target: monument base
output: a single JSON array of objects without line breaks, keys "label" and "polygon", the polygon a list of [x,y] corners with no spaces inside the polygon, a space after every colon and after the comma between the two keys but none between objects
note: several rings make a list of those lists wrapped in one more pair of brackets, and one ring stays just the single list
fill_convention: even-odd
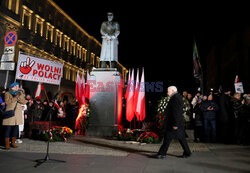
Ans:
[{"label": "monument base", "polygon": [[90,104],[92,108],[92,115],[88,129],[86,135],[89,136],[100,136],[105,137],[112,136],[115,129],[117,125],[117,114],[118,92],[118,86],[116,85],[120,83],[120,75],[116,68],[112,68],[110,69],[103,68],[99,69],[95,69],[91,72],[90,77],[92,85],[90,89]]}]

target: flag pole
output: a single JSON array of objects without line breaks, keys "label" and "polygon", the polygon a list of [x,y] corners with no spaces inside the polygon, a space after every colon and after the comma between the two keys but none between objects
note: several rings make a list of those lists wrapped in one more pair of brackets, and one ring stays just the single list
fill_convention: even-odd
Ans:
[{"label": "flag pole", "polygon": [[45,86],[44,88],[44,92],[46,97],[49,103],[49,99],[47,93],[45,89]]},{"label": "flag pole", "polygon": [[201,73],[200,84],[201,94],[204,95],[204,87],[203,74],[203,70],[201,68]]}]

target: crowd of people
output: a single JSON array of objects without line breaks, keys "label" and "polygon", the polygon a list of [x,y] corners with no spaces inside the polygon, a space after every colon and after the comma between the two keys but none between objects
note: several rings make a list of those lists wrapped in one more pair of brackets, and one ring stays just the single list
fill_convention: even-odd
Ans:
[{"label": "crowd of people", "polygon": [[[9,86],[8,90],[2,89],[0,97],[0,105],[1,113],[5,111],[13,109],[14,105],[16,105],[15,110],[15,114],[18,113],[23,114],[20,116],[16,116],[9,118],[5,119],[1,119],[1,127],[0,131],[1,135],[1,144],[4,138],[5,144],[10,142],[13,146],[16,143],[22,143],[21,137],[25,137],[37,139],[42,131],[42,130],[32,128],[35,122],[48,121],[51,114],[51,121],[56,122],[56,124],[69,127],[69,128],[74,129],[75,124],[75,120],[77,116],[78,112],[78,102],[74,101],[71,105],[68,101],[68,97],[64,97],[61,101],[52,99],[49,101],[46,99],[42,101],[40,98],[34,98],[29,94],[25,94],[25,91],[19,87],[19,83],[14,83]],[[21,117],[23,118],[18,120],[14,117]],[[8,150],[10,148],[7,144]],[[14,139],[11,138],[14,137]]]},{"label": "crowd of people", "polygon": [[[216,92],[211,90],[202,95],[199,91],[193,96],[185,90],[182,95],[185,107],[190,111],[185,111],[185,116],[187,116],[194,131],[194,142],[219,142],[231,144],[239,144],[250,145],[250,94],[244,94],[235,92],[233,95],[229,89],[221,89]],[[15,116],[11,118],[1,119],[1,124],[0,129],[1,135],[0,137],[2,143],[4,138],[6,143],[12,143],[12,147],[16,147],[15,143],[22,142],[20,139],[22,136],[32,138],[37,138],[42,130],[32,128],[32,126],[35,122],[48,121],[51,114],[51,121],[56,122],[61,125],[74,129],[75,125],[75,121],[78,114],[79,105],[77,101],[74,101],[71,105],[68,101],[67,96],[60,101],[51,99],[42,101],[40,98],[34,98],[29,94],[25,93],[23,89],[19,87],[19,83],[14,83],[9,86],[8,90],[2,89],[0,96],[0,113],[14,109],[15,114],[23,114],[20,116]]]},{"label": "crowd of people", "polygon": [[183,99],[187,102],[190,109],[189,114],[191,126],[194,130],[194,138],[195,142],[219,142],[229,144],[236,144],[249,145],[250,143],[250,94],[232,93],[230,89],[221,89],[217,91],[209,90],[206,94],[202,95],[201,92],[197,92],[194,96],[186,91],[183,92]]}]

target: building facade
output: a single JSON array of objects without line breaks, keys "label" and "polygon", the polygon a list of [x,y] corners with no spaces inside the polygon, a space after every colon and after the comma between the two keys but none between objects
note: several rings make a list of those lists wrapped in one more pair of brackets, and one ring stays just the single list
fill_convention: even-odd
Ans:
[{"label": "building facade", "polygon": [[234,81],[237,74],[240,80],[243,84],[244,91],[249,94],[250,90],[250,67],[249,69],[250,61],[250,28],[249,26],[231,34],[224,40],[217,44],[214,44],[210,50],[205,58],[204,62],[206,66],[205,71],[206,88],[218,88],[220,85],[231,88],[234,93]]},{"label": "building facade", "polygon": [[[63,76],[60,88],[61,92],[68,91],[74,94],[74,85],[75,85],[77,70],[81,74],[84,68],[86,74],[86,68],[90,71],[94,68],[100,67],[100,59],[99,59],[101,48],[101,43],[97,41],[94,37],[90,35],[69,16],[56,4],[51,0],[2,0],[0,6],[0,43],[0,56],[2,57],[5,48],[4,39],[6,33],[13,31],[16,33],[18,38],[16,43],[14,44],[15,48],[14,62],[18,62],[18,56],[19,52],[32,56],[46,59],[52,61],[59,62],[64,64]],[[34,82],[23,81],[23,86],[29,89],[31,94],[33,94],[36,86]],[[118,62],[117,67],[125,81],[128,71],[128,70]],[[0,86],[3,88],[6,76],[6,71],[0,71]],[[15,81],[15,71],[10,71],[8,78],[8,83]],[[58,86],[47,86],[53,95],[58,89]]]}]

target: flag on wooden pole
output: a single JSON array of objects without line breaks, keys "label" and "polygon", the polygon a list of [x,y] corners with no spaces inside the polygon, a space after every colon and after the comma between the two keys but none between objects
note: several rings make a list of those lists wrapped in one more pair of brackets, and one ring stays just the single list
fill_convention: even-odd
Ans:
[{"label": "flag on wooden pole", "polygon": [[75,96],[78,101],[81,99],[79,99],[80,97],[80,87],[81,79],[80,81],[79,71],[77,71],[77,75],[75,89]]},{"label": "flag on wooden pole", "polygon": [[90,100],[90,79],[89,70],[87,70],[87,79],[85,89],[85,98],[88,98],[86,99]]},{"label": "flag on wooden pole", "polygon": [[[139,75],[139,67],[137,70],[136,83],[135,83],[134,98],[134,107],[135,105],[134,110],[136,110],[138,101],[138,97],[140,88]],[[138,112],[135,111],[136,118],[139,120],[139,116]]]},{"label": "flag on wooden pole", "polygon": [[126,105],[126,118],[130,123],[134,117],[134,112],[135,114],[134,107],[134,69],[132,69],[131,77],[129,83],[128,82],[129,88],[129,90],[127,87],[128,96],[127,94]]},{"label": "flag on wooden pole", "polygon": [[127,99],[129,92],[130,87],[131,73],[130,68],[129,70],[127,84],[127,86],[125,95],[125,99]]},{"label": "flag on wooden pole", "polygon": [[35,94],[35,99],[41,99],[41,91],[44,90],[44,85],[43,84],[39,82],[36,89]]},{"label": "flag on wooden pole", "polygon": [[81,82],[80,87],[80,95],[79,93],[80,99],[79,97],[80,101],[80,102],[84,104],[85,102],[85,81],[84,74],[84,70],[83,70]]},{"label": "flag on wooden pole", "polygon": [[143,121],[144,120],[146,116],[145,105],[145,86],[144,71],[144,67],[142,70],[142,74],[140,84],[138,99],[137,103],[136,112],[135,110],[136,114],[140,115],[139,116],[139,121]]}]

